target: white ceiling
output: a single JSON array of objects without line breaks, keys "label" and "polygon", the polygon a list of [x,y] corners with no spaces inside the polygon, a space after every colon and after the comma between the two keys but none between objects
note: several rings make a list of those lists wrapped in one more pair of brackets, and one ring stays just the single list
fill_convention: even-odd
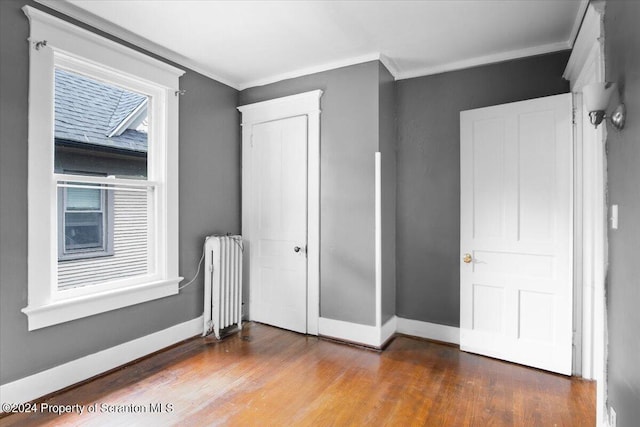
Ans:
[{"label": "white ceiling", "polygon": [[37,0],[44,4],[239,89],[270,83],[279,80],[375,59],[381,59],[397,79],[401,79],[571,48],[588,0],[434,0],[412,1],[248,1],[181,0]]}]

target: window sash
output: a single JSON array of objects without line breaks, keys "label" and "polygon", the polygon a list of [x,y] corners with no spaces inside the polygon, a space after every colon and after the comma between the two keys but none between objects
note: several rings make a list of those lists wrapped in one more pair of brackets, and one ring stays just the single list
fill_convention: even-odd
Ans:
[{"label": "window sash", "polygon": [[[147,272],[141,275],[127,276],[123,278],[114,278],[105,282],[87,284],[86,286],[62,286],[57,279],[57,274],[54,278],[55,298],[61,300],[94,293],[105,290],[123,288],[161,278],[163,273],[161,266],[162,252],[156,247],[158,230],[158,226],[162,219],[156,197],[162,186],[158,183],[134,179],[118,179],[107,177],[102,177],[60,174],[53,174],[56,178],[54,181],[60,195],[66,188],[92,188],[99,189],[105,193],[113,200],[115,191],[135,193],[143,192],[147,194],[147,226],[145,243],[147,256],[146,260]],[[80,248],[64,255],[59,261],[76,260],[83,258],[96,258],[115,255],[113,240],[116,234],[112,234],[108,237],[110,245],[101,253],[92,248],[83,250]],[[114,205],[108,213],[111,223],[109,232],[116,233],[112,221],[116,214]],[[116,181],[119,185],[110,185]]]},{"label": "window sash", "polygon": [[[109,256],[113,254],[113,223],[112,218],[113,200],[105,186],[90,185],[92,189],[99,191],[100,209],[68,210],[68,189],[73,188],[87,189],[89,187],[78,183],[77,177],[72,185],[68,188],[63,183],[57,183],[56,188],[57,200],[57,232],[56,236],[58,252],[57,257],[58,262]],[[82,215],[97,214],[100,218],[97,225],[99,236],[96,242],[88,242],[71,244],[67,238],[70,224],[75,224],[79,227],[83,226]],[[91,222],[85,220],[85,226],[89,226]]]},{"label": "window sash", "polygon": [[[79,253],[85,254],[106,255],[110,231],[108,225],[106,203],[107,192],[103,189],[70,187],[62,189],[63,196],[62,200],[63,204],[58,220],[63,222],[59,230],[58,239],[63,239],[59,246],[62,250],[62,260],[67,256]],[[69,235],[71,227],[84,228],[92,227],[98,229],[94,232],[96,235],[96,241],[92,242],[74,242]],[[77,204],[86,206],[80,207],[73,207],[72,199],[74,195],[75,192]],[[86,190],[90,190],[94,193],[97,192],[97,198],[91,197]],[[97,202],[98,207],[91,207],[90,204]],[[96,220],[91,220],[92,215]]]}]

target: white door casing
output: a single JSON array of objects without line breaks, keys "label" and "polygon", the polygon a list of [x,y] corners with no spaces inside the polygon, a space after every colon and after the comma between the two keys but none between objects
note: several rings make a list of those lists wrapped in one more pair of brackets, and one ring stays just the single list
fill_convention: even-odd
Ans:
[{"label": "white door casing", "polygon": [[554,96],[461,112],[461,252],[471,254],[471,263],[461,262],[461,318],[460,341],[461,349],[568,375],[571,371],[572,342],[573,232],[573,146],[571,119],[572,94]]},{"label": "white door casing", "polygon": [[[314,335],[318,335],[319,303],[319,208],[320,98],[323,91],[318,90],[238,107],[242,117],[243,150],[242,155],[242,232],[245,243],[245,289],[249,295],[249,318],[293,330]],[[288,290],[280,286],[283,281],[294,287]],[[278,180],[277,189],[268,185]],[[256,148],[260,141],[265,142],[264,146]],[[301,247],[298,252],[293,251],[296,246]],[[295,147],[294,141],[303,142]],[[298,218],[294,225],[293,216]]]},{"label": "white door casing", "polygon": [[606,162],[605,146],[607,127],[606,120],[596,129],[591,125],[582,101],[582,89],[586,84],[605,80],[604,46],[605,42],[604,25],[605,1],[590,1],[588,5],[563,77],[570,81],[571,90],[574,94],[576,113],[576,219],[575,229],[581,238],[576,250],[575,270],[576,274],[575,289],[578,297],[575,301],[575,317],[580,328],[576,332],[581,338],[578,369],[574,369],[574,373],[588,379],[596,380],[596,424],[600,425],[608,423],[606,367],[606,343],[607,339],[606,318],[605,285],[607,270],[607,245]]}]

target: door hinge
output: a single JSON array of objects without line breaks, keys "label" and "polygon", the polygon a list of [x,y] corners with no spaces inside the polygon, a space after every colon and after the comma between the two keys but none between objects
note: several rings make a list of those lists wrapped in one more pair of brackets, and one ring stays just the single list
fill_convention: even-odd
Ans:
[{"label": "door hinge", "polygon": [[572,124],[576,124],[576,109],[574,108],[572,108]]}]

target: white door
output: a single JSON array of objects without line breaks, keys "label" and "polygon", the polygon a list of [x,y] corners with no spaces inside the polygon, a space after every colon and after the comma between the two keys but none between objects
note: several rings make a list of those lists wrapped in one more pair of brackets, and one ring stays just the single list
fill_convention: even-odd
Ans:
[{"label": "white door", "polygon": [[461,112],[461,316],[460,345],[462,350],[490,356],[567,375],[571,374],[572,344],[572,283],[573,147],[571,117],[572,103],[571,94],[560,95]]},{"label": "white door", "polygon": [[307,233],[307,115],[266,122],[252,125],[251,156],[251,206],[252,211],[250,264],[251,274],[250,307],[252,320],[303,333],[307,333],[307,264],[306,255]]}]

